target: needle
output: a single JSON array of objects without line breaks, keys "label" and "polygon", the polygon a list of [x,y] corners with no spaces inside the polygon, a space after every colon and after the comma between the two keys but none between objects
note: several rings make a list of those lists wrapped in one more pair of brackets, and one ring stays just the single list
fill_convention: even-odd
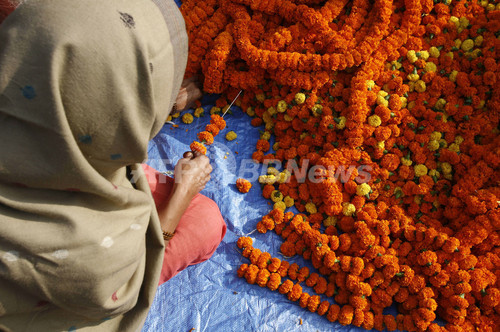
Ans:
[{"label": "needle", "polygon": [[242,92],[242,90],[240,90],[236,97],[233,100],[229,106],[223,114],[222,117],[224,117],[226,113],[230,110],[231,107],[235,102],[238,98]]}]

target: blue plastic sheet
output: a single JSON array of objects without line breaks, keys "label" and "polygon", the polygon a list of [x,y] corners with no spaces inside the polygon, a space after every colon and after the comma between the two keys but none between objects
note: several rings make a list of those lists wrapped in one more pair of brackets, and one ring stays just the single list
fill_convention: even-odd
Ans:
[{"label": "blue plastic sheet", "polygon": [[[255,181],[249,193],[241,195],[236,188],[235,182],[238,177],[249,178],[257,174],[263,174],[267,171],[264,166],[252,162],[251,157],[262,128],[255,128],[250,125],[251,118],[236,107],[232,107],[233,114],[225,116],[227,127],[215,139],[215,143],[207,150],[213,167],[212,178],[202,193],[215,201],[218,205],[228,227],[226,236],[211,259],[203,263],[190,267],[159,287],[155,300],[142,331],[188,331],[193,328],[197,331],[363,331],[358,328],[329,322],[326,318],[302,309],[297,302],[291,302],[283,295],[255,285],[250,285],[238,277],[236,272],[240,264],[249,262],[239,252],[236,243],[238,237],[251,233],[262,216],[268,213],[272,208],[262,196],[259,184]],[[149,146],[149,165],[161,171],[173,170],[174,165],[184,152],[189,150],[189,144],[196,139],[196,134],[204,129],[210,118],[208,112],[211,106],[205,106],[205,116],[194,120],[190,125],[183,124],[178,117],[175,121],[179,128],[166,124]],[[249,236],[254,239],[254,246],[264,251],[270,252],[273,257],[284,259],[278,252],[282,241],[278,235],[271,231],[265,234],[255,232]],[[310,267],[314,271],[311,265],[300,256],[286,260]],[[239,137],[230,143],[224,137],[229,130],[235,131]],[[304,290],[313,295],[313,291],[304,286]],[[252,165],[257,168],[248,172]],[[328,299],[332,304],[334,299]]]}]

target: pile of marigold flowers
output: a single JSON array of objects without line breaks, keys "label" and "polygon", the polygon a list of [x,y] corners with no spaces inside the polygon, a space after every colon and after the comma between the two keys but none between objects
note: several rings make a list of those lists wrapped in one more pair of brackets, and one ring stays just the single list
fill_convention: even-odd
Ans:
[{"label": "pile of marigold flowers", "polygon": [[[237,274],[248,282],[277,291],[308,310],[344,325],[350,324],[367,329],[421,331],[500,331],[500,188],[499,184],[500,148],[499,124],[500,108],[500,64],[500,5],[495,1],[433,0],[284,0],[187,0],[182,7],[190,40],[190,51],[186,75],[202,75],[206,92],[222,93],[218,105],[224,105],[242,89],[241,108],[252,117],[252,125],[265,127],[252,158],[257,162],[276,165],[260,178],[263,196],[274,202],[273,210],[255,225],[260,234],[273,231],[282,236],[281,254],[285,257],[300,255],[311,262],[314,270],[289,263],[253,247],[252,239],[241,237],[237,244],[249,262],[240,266]],[[397,316],[383,314],[384,308],[397,306]],[[295,206],[299,214],[286,210]],[[446,324],[436,324],[438,317]]]}]

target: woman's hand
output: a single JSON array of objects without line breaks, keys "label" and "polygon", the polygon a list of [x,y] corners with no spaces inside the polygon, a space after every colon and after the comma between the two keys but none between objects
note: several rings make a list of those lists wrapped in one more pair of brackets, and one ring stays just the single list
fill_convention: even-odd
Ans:
[{"label": "woman's hand", "polygon": [[186,152],[183,157],[177,164],[174,171],[174,178],[175,182],[174,187],[174,192],[179,192],[183,195],[186,195],[186,198],[190,200],[205,187],[206,183],[210,180],[210,174],[212,170],[208,157],[198,152]]},{"label": "woman's hand", "polygon": [[203,95],[199,87],[199,83],[197,82],[196,78],[192,77],[191,78],[185,79],[182,83],[181,88],[178,94],[174,105],[174,109],[172,111],[174,114],[192,107],[195,101],[199,99]]}]

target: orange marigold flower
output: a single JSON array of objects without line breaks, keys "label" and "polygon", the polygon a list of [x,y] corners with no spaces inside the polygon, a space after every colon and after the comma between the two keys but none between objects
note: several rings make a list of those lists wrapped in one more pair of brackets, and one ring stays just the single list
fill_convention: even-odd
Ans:
[{"label": "orange marigold flower", "polygon": [[270,145],[269,141],[261,139],[259,139],[256,144],[256,147],[258,151],[266,152],[270,149]]},{"label": "orange marigold flower", "polygon": [[347,325],[351,324],[352,321],[354,316],[354,309],[352,306],[348,305],[344,305],[340,311],[338,319],[338,322],[343,325]]},{"label": "orange marigold flower", "polygon": [[325,301],[322,301],[317,310],[318,315],[322,316],[327,313],[328,310],[330,306],[330,303],[328,301],[324,300]]},{"label": "orange marigold flower", "polygon": [[340,311],[340,307],[338,305],[334,304],[330,306],[327,314],[327,318],[330,322],[334,322],[338,319]]},{"label": "orange marigold flower", "polygon": [[202,131],[197,134],[199,141],[205,144],[210,145],[214,142],[214,138],[212,134],[210,132],[206,131]]},{"label": "orange marigold flower", "polygon": [[300,297],[299,302],[300,307],[305,308],[307,307],[309,298],[311,296],[307,293],[303,292]]},{"label": "orange marigold flower", "polygon": [[220,129],[218,130],[222,130],[226,127],[226,123],[225,121],[220,115],[216,114],[212,114],[211,117],[210,123],[215,125]]},{"label": "orange marigold flower", "polygon": [[249,265],[245,263],[245,264],[240,265],[240,266],[237,271],[238,277],[242,278],[244,276]]},{"label": "orange marigold flower", "polygon": [[302,287],[298,283],[294,285],[291,290],[288,294],[288,299],[291,301],[297,301],[301,297],[302,291]]},{"label": "orange marigold flower", "polygon": [[273,291],[277,290],[280,285],[281,281],[281,276],[277,273],[271,273],[271,274],[267,283],[267,287],[272,291]]},{"label": "orange marigold flower", "polygon": [[285,280],[279,287],[278,289],[279,293],[284,294],[288,294],[291,290],[294,285],[292,281],[290,280]]},{"label": "orange marigold flower", "polygon": [[243,249],[249,247],[251,247],[253,244],[253,240],[249,237],[241,237],[237,240],[237,244],[238,248]]},{"label": "orange marigold flower", "polygon": [[238,178],[236,182],[237,189],[242,193],[246,193],[249,191],[252,186],[252,184],[247,180],[242,178]]},{"label": "orange marigold flower", "polygon": [[320,296],[316,295],[309,297],[307,307],[309,311],[314,312],[317,310],[320,303]]},{"label": "orange marigold flower", "polygon": [[195,152],[197,151],[202,154],[205,155],[206,155],[207,150],[205,146],[201,143],[196,141],[193,141],[190,146],[191,151]]},{"label": "orange marigold flower", "polygon": [[249,284],[254,284],[256,281],[259,270],[257,266],[252,264],[251,265],[250,264],[246,270],[245,275],[245,277],[246,279]]},{"label": "orange marigold flower", "polygon": [[286,277],[288,273],[288,270],[290,266],[289,262],[285,261],[281,261],[281,264],[277,272],[282,278]]}]

